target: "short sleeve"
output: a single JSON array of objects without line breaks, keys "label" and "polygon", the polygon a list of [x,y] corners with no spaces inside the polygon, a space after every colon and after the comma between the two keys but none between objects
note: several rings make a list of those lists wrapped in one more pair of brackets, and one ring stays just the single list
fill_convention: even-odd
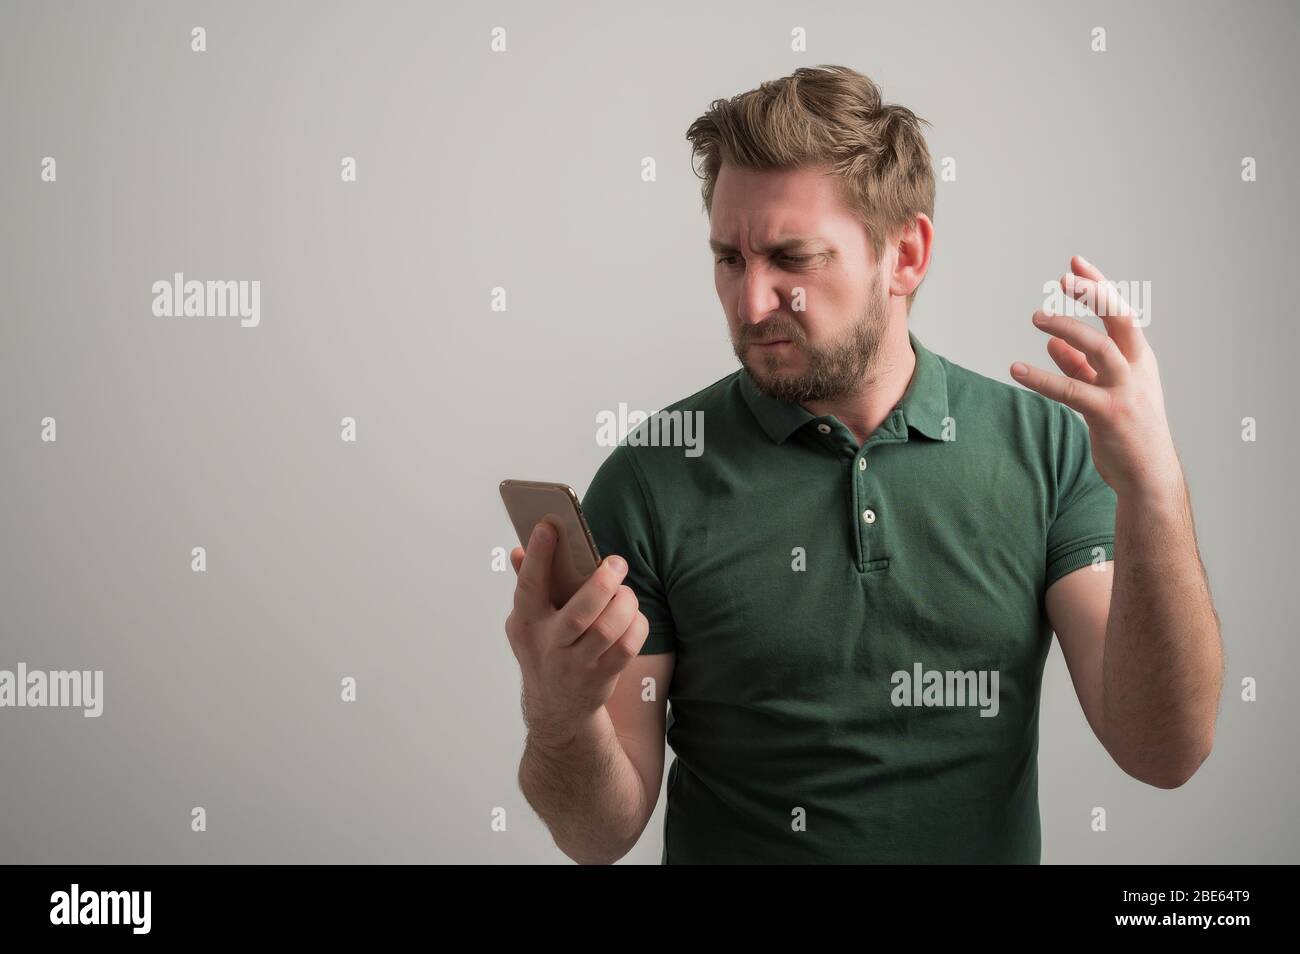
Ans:
[{"label": "short sleeve", "polygon": [[656,520],[628,445],[620,444],[597,470],[582,501],[582,508],[601,558],[611,555],[622,556],[629,566],[624,582],[637,596],[639,608],[649,621],[649,633],[640,651],[642,655],[668,652],[675,650],[675,626],[668,606],[659,559],[660,550],[656,530]]},{"label": "short sleeve", "polygon": [[1047,534],[1045,589],[1067,573],[1093,563],[1100,552],[1108,562],[1113,559],[1115,519],[1117,499],[1115,492],[1096,471],[1092,458],[1088,426],[1075,411],[1058,402],[1054,458],[1056,470],[1054,515]]}]

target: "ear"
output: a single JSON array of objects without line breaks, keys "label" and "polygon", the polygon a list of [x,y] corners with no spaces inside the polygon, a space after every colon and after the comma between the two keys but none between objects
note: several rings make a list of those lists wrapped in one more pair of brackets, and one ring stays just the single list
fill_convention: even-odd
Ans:
[{"label": "ear", "polygon": [[898,232],[893,244],[896,260],[889,276],[889,290],[891,295],[905,297],[913,294],[927,273],[933,249],[934,237],[934,227],[930,218],[923,213],[918,213],[912,223]]}]

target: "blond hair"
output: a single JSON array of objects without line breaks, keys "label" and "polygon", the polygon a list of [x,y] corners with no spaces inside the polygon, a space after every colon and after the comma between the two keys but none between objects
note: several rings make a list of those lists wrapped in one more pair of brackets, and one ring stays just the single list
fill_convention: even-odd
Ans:
[{"label": "blond hair", "polygon": [[[911,224],[919,212],[934,218],[935,176],[920,124],[931,125],[903,106],[882,103],[880,90],[871,79],[845,66],[801,67],[788,76],[762,83],[757,89],[712,102],[707,112],[692,123],[685,136],[692,145],[692,166],[702,181],[703,208],[710,217],[718,173],[723,163],[754,170],[829,164],[842,185],[845,201],[861,217],[877,262],[883,256],[886,243],[897,231]],[[906,299],[909,312],[918,287]]]}]

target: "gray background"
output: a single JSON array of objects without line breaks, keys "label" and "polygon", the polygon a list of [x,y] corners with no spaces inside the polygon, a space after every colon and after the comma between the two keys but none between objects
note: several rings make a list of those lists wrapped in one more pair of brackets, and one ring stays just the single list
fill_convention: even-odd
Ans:
[{"label": "gray background", "polygon": [[[491,570],[491,548],[515,545],[496,487],[502,477],[567,480],[581,493],[609,450],[594,439],[600,409],[658,409],[734,371],[684,130],[710,103],[809,64],[849,64],[927,120],[933,158],[956,157],[959,181],[938,184],[936,250],[910,326],[933,351],[1003,382],[1016,358],[1055,369],[1028,317],[1076,252],[1116,278],[1153,282],[1152,341],[1193,497],[1201,548],[1224,629],[1229,665],[1215,753],[1184,789],[1162,792],[1124,776],[1090,734],[1055,644],[1044,681],[1040,784],[1045,862],[1296,862],[1296,589],[1286,547],[1296,538],[1295,426],[1283,393],[1293,374],[1297,332],[1285,305],[1297,255],[1294,3],[810,4],[648,4],[65,3],[4,5],[0,37],[0,252],[0,668],[104,669],[105,711],[0,709],[0,860],[7,862],[565,862],[517,789],[519,670],[502,631],[515,575]],[[151,284],[177,270],[192,278],[262,281],[262,324],[153,318]],[[663,800],[629,862],[659,862]],[[339,702],[339,679],[357,677],[359,702]],[[1240,702],[1241,677],[1260,679],[1259,702]],[[1109,52],[1089,52],[1091,27],[1107,28]],[[357,157],[359,182],[338,181],[344,155]],[[208,547],[208,573],[189,570],[194,545]],[[358,419],[358,443],[340,441],[341,417]],[[494,26],[507,28],[508,53],[489,52]],[[189,51],[194,25],[208,29],[208,52]],[[1258,418],[1258,442],[1239,439],[1243,416]],[[1259,182],[1239,180],[1245,155],[1258,159]],[[1109,831],[1089,830],[1092,807],[1107,808]],[[58,183],[39,180],[45,155],[58,159]],[[789,51],[795,26],[808,29],[809,52]],[[657,158],[658,181],[640,181],[641,157]],[[57,418],[58,443],[40,442],[44,416]],[[208,831],[190,832],[194,805],[208,809]],[[488,308],[496,285],[508,289],[508,312]],[[489,829],[494,806],[507,809],[508,831]]]}]

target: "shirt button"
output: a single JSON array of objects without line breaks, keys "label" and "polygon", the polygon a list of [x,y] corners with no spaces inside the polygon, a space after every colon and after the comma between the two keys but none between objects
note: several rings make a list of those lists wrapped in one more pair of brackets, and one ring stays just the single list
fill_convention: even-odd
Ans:
[{"label": "shirt button", "polygon": [[867,466],[866,457],[859,458],[859,470],[864,472]]},{"label": "shirt button", "polygon": [[817,429],[823,434],[827,434],[831,432],[831,427],[824,423],[819,423]]},{"label": "shirt button", "polygon": [[866,523],[870,524],[874,523],[876,517],[873,510],[869,509],[863,510],[863,518]]}]

